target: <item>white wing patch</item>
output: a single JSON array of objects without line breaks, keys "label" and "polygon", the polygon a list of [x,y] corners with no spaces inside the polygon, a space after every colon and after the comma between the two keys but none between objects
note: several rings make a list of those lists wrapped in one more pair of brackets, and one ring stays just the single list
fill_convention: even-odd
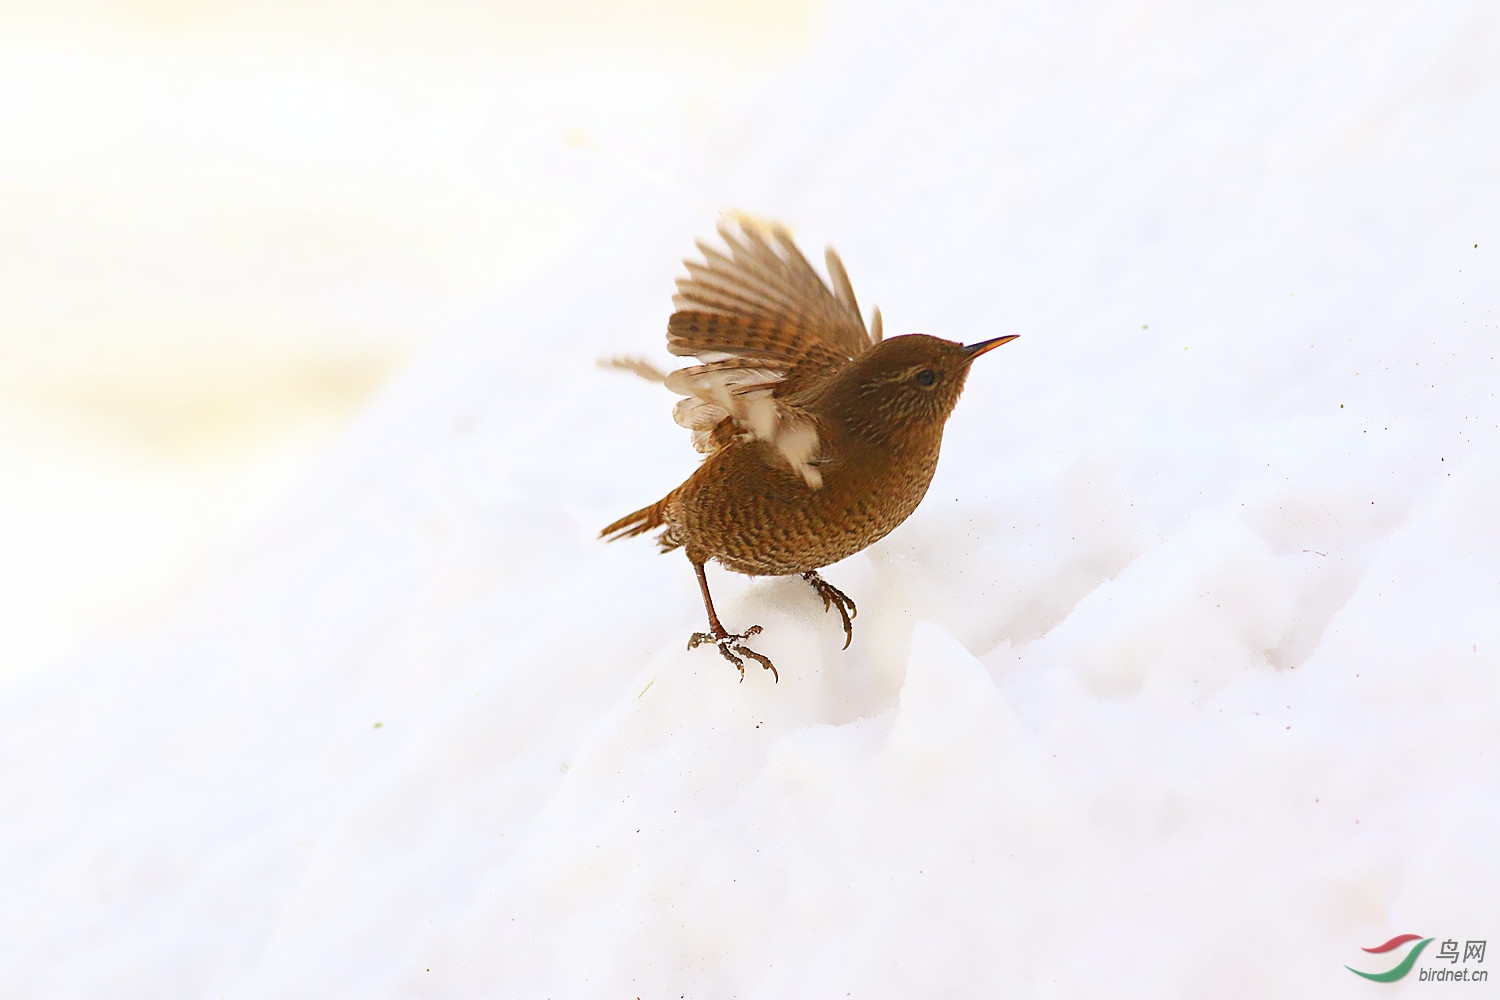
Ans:
[{"label": "white wing patch", "polygon": [[817,430],[811,418],[797,407],[790,406],[771,395],[786,372],[768,368],[737,367],[745,362],[739,359],[726,359],[683,369],[668,374],[665,383],[668,389],[686,396],[674,406],[674,421],[691,431],[694,447],[703,454],[716,450],[713,433],[726,417],[733,420],[736,438],[769,442],[786,462],[813,490],[822,487],[822,476],[814,464],[819,450]]}]

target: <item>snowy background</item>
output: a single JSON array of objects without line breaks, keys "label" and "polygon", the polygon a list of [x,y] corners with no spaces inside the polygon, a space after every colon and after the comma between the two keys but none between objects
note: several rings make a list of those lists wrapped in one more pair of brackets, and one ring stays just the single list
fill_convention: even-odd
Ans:
[{"label": "snowy background", "polygon": [[[806,54],[699,137],[677,138],[607,172],[596,208],[558,261],[422,354],[287,501],[221,563],[174,626],[154,638],[103,646],[0,687],[0,993],[8,997],[1359,996],[1425,989],[1371,984],[1344,970],[1394,964],[1359,951],[1397,934],[1500,940],[1500,127],[1500,11],[1489,4],[929,4],[836,7]],[[703,617],[689,563],[643,543],[598,544],[598,528],[675,486],[697,460],[660,389],[592,366],[605,353],[659,354],[679,260],[728,205],[787,221],[808,253],[836,244],[864,303],[881,305],[889,334],[920,331],[969,342],[1010,332],[1022,339],[978,363],[951,423],[933,490],[902,529],[825,574],[860,604],[853,647],[803,582],[710,575],[726,625],[760,624],[781,683],[684,645]]]}]

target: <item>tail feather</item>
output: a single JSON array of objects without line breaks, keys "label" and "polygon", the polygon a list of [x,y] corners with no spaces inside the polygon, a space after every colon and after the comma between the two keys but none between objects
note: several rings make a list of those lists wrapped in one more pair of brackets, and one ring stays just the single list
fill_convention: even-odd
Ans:
[{"label": "tail feather", "polygon": [[600,538],[610,541],[637,536],[665,524],[664,513],[670,494],[654,504],[631,513],[610,524],[601,531]]}]

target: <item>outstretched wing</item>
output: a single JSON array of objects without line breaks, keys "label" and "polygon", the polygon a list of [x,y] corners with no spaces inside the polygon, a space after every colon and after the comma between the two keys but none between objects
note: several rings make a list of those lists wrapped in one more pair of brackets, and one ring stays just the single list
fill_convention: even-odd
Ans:
[{"label": "outstretched wing", "polygon": [[845,270],[832,248],[825,253],[832,289],[816,273],[783,227],[739,219],[722,221],[717,229],[725,247],[723,251],[698,240],[704,262],[685,261],[687,276],[679,279],[668,329],[668,350],[675,355],[696,357],[701,363],[672,373],[666,377],[666,387],[686,396],[673,411],[676,422],[692,430],[694,445],[700,452],[712,452],[738,438],[753,437],[773,443],[783,458],[815,489],[822,481],[814,463],[818,453],[817,429],[811,416],[796,405],[798,389],[839,368],[881,339],[879,310],[867,331]]}]

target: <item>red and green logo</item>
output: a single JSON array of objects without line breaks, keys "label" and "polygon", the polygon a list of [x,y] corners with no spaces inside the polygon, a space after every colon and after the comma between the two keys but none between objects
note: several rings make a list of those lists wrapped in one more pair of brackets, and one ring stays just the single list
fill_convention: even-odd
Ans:
[{"label": "red and green logo", "polygon": [[1352,972],[1367,979],[1378,982],[1391,982],[1399,980],[1409,973],[1423,950],[1434,938],[1424,938],[1416,934],[1404,934],[1394,937],[1379,946],[1361,949],[1370,954],[1383,954],[1392,952],[1413,941],[1417,942],[1406,954],[1396,966],[1385,972],[1377,973],[1366,972],[1346,966]]}]

